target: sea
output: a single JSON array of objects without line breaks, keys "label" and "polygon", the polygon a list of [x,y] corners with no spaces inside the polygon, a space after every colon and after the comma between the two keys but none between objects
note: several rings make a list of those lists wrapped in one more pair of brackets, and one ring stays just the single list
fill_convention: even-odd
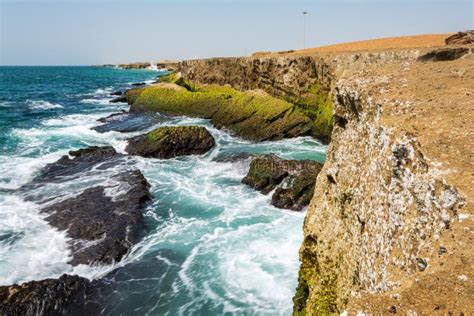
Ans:
[{"label": "sea", "polygon": [[[213,127],[208,120],[185,117],[169,117],[159,120],[145,131],[124,133],[115,131],[101,132],[92,129],[101,124],[98,119],[129,108],[125,103],[110,103],[112,91],[129,89],[136,82],[152,82],[160,73],[153,70],[126,70],[104,67],[13,67],[0,67],[0,286],[48,278],[56,278],[63,274],[76,274],[89,279],[105,279],[107,286],[101,293],[105,299],[103,315],[291,315],[299,265],[298,253],[303,237],[303,222],[305,213],[273,208],[270,195],[264,195],[241,183],[249,168],[250,159],[224,159],[228,157],[272,153],[286,159],[307,159],[324,162],[327,147],[309,137],[252,143]],[[144,211],[146,228],[140,241],[122,261],[106,266],[70,265],[71,255],[66,232],[55,229],[46,222],[30,192],[24,188],[45,166],[71,151],[90,146],[112,146],[123,154],[128,139],[163,125],[201,125],[206,127],[214,137],[217,145],[205,155],[163,160],[131,156],[127,164],[116,166],[116,170],[131,168],[140,169],[150,184],[153,198]],[[92,170],[70,185],[51,183],[40,188],[43,195],[69,197],[80,193],[87,183],[106,183],[107,173]]]}]

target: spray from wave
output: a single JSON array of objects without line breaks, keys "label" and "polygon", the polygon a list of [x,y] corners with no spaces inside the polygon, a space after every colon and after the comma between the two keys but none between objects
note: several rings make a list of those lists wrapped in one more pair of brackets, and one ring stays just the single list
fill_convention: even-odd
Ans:
[{"label": "spray from wave", "polygon": [[26,103],[30,109],[41,110],[47,110],[52,109],[63,108],[63,106],[59,104],[46,101],[42,100],[27,100]]}]

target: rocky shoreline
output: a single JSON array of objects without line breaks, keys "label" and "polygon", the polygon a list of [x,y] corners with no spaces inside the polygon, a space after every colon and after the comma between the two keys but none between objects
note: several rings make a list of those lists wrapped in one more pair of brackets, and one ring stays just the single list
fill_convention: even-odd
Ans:
[{"label": "rocky shoreline", "polygon": [[[299,212],[309,205],[304,227],[304,241],[300,251],[301,264],[294,304],[294,315],[314,315],[364,312],[377,314],[396,313],[472,313],[473,274],[472,239],[472,187],[452,171],[462,172],[469,181],[473,177],[464,172],[472,153],[468,136],[472,131],[453,110],[452,100],[472,111],[471,89],[474,82],[472,44],[464,42],[473,36],[468,32],[449,38],[450,47],[379,52],[308,56],[234,58],[185,61],[173,66],[180,71],[161,78],[159,83],[134,88],[119,94],[114,102],[128,102],[131,111],[103,118],[96,131],[145,131],[165,116],[186,116],[209,119],[214,126],[255,142],[302,136],[311,136],[330,143],[325,166],[315,162],[286,160],[270,155],[253,157],[248,173],[242,182],[264,194],[272,194],[272,205]],[[72,253],[71,265],[113,264],[123,259],[140,238],[143,228],[143,212],[150,198],[150,185],[138,169],[130,168],[109,176],[108,184],[91,186],[73,197],[57,200],[53,197],[37,197],[48,222],[57,229],[67,231]],[[99,288],[102,280],[91,281],[77,276],[64,275],[58,278],[0,287],[0,314],[35,314],[96,313],[100,310]],[[150,158],[167,159],[188,155],[205,155],[215,146],[215,140],[206,128],[197,126],[162,127],[128,140],[126,153]],[[113,147],[90,147],[72,152],[44,168],[39,176],[22,189],[26,192],[45,183],[74,181],[74,175],[94,169],[107,170],[129,155],[117,153]],[[448,146],[437,137],[431,127],[432,120],[450,141]],[[435,72],[437,80],[447,80],[446,88],[419,77],[430,78]],[[145,64],[135,64],[132,68],[143,68]],[[453,129],[460,124],[464,129]]]},{"label": "rocky shoreline", "polygon": [[[39,204],[47,222],[58,230],[67,232],[71,254],[70,265],[109,265],[119,263],[140,239],[145,229],[143,215],[149,201],[153,198],[150,193],[150,185],[141,172],[128,159],[132,156],[141,156],[147,158],[169,159],[189,155],[206,155],[215,145],[215,139],[204,126],[163,126],[129,139],[125,150],[126,154],[119,153],[111,146],[100,147],[94,146],[72,151],[58,160],[45,166],[35,178],[21,189],[29,198]],[[116,113],[98,120],[102,124],[92,128],[101,133],[115,131],[123,133],[143,131],[176,115],[183,115],[210,118],[212,112],[214,126],[228,129],[245,138],[260,141],[307,135],[311,132],[311,119],[289,102],[275,98],[263,92],[240,92],[227,87],[207,87],[194,85],[175,74],[160,78],[161,83],[143,86],[139,84],[127,91],[115,91],[110,94],[116,97],[112,102],[129,102],[131,111]],[[57,315],[66,313],[81,314],[88,312],[95,314],[100,312],[103,298],[100,293],[107,286],[102,279],[92,281],[73,275],[64,275],[57,279],[47,279],[0,287],[0,313],[34,315],[40,314]],[[278,182],[272,183],[274,206],[300,212],[307,205],[312,195],[316,175],[322,167],[314,162],[284,161],[274,155],[267,167],[286,174]],[[71,185],[82,175],[94,173],[92,171],[107,172],[107,181],[98,185],[93,184],[72,195],[46,196],[35,191],[48,184],[54,183]],[[249,175],[242,181],[252,186],[250,179],[260,172],[251,168]],[[126,170],[114,171],[118,165],[127,165]],[[269,157],[255,157],[251,165],[260,159],[270,159]],[[206,109],[198,107],[207,103]],[[176,97],[171,93],[184,94]]]}]

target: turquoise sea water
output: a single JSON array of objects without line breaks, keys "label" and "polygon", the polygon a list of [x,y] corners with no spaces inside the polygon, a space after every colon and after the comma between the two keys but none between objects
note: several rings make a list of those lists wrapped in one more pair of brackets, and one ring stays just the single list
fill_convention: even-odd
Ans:
[{"label": "turquoise sea water", "polygon": [[[302,240],[303,214],[277,209],[270,205],[270,196],[264,196],[240,183],[248,170],[249,160],[230,161],[214,159],[244,153],[274,153],[284,158],[324,160],[326,147],[311,138],[300,138],[254,144],[214,128],[205,120],[182,117],[169,119],[154,126],[199,124],[207,127],[216,139],[218,145],[206,155],[167,160],[130,157],[128,163],[116,168],[139,168],[151,184],[154,200],[146,209],[146,230],[141,241],[124,260],[112,266],[69,266],[70,254],[67,245],[67,236],[49,226],[38,211],[38,207],[17,189],[31,180],[43,166],[72,150],[94,145],[111,145],[123,153],[127,138],[141,133],[96,132],[90,128],[99,125],[98,118],[126,109],[126,105],[109,103],[111,90],[130,88],[131,83],[155,79],[157,72],[145,70],[125,70],[95,67],[0,67],[0,285],[4,285],[59,276],[64,273],[77,274],[91,279],[104,278],[107,284],[101,294],[107,301],[103,313],[107,315],[191,315],[220,315],[225,313],[243,315],[290,315],[292,308],[291,300],[297,283],[298,249]],[[107,183],[107,174],[96,172],[69,186],[48,185],[41,192],[54,196],[65,193],[73,195],[81,191],[85,182]]]}]

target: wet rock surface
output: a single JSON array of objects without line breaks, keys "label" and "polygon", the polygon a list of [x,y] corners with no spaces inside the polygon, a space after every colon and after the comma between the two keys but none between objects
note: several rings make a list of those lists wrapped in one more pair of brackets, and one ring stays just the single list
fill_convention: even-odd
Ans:
[{"label": "wet rock surface", "polygon": [[96,146],[92,146],[87,148],[81,149],[74,151],[70,151],[69,154],[62,157],[56,162],[46,165],[41,172],[41,175],[35,180],[40,181],[46,181],[59,180],[61,177],[68,176],[87,171],[93,168],[105,169],[113,166],[117,159],[124,155],[117,153],[115,149],[111,146],[106,146],[100,147]]},{"label": "wet rock surface", "polygon": [[40,211],[50,215],[45,218],[51,225],[61,230],[66,230],[68,237],[73,238],[70,242],[72,247],[72,265],[85,264],[111,264],[120,260],[138,240],[143,227],[143,220],[142,209],[150,198],[149,185],[139,170],[134,170],[121,173],[109,179],[106,185],[89,188],[77,196],[46,206]]},{"label": "wet rock surface", "polygon": [[322,167],[320,163],[313,161],[306,160],[302,161],[292,160],[284,160],[274,155],[264,155],[253,159],[251,163],[249,172],[242,182],[265,194],[275,190],[272,196],[272,205],[279,208],[290,209],[296,211],[301,211],[304,207],[308,205],[313,195],[314,187],[317,176]]},{"label": "wet rock surface", "polygon": [[149,133],[135,137],[130,139],[126,150],[129,154],[148,157],[167,159],[179,156],[190,155],[198,155],[203,154],[210,150],[215,144],[215,140],[205,127],[197,126],[165,126],[152,131]]},{"label": "wet rock surface", "polygon": [[100,304],[92,299],[95,295],[92,295],[93,289],[93,283],[86,279],[81,277],[68,275],[63,275],[58,279],[47,279],[39,281],[33,281],[19,285],[3,286],[0,287],[0,315],[78,315],[86,313],[93,315],[100,314]]},{"label": "wet rock surface", "polygon": [[126,95],[123,95],[116,97],[110,100],[109,102],[112,103],[127,103],[127,97]]},{"label": "wet rock surface", "polygon": [[111,131],[115,131],[123,133],[141,131],[149,128],[156,124],[167,120],[167,118],[163,116],[153,114],[149,114],[133,113],[123,112],[125,113],[116,113],[104,118],[99,119],[100,122],[104,123],[104,124],[91,128],[100,133],[105,133]]}]

